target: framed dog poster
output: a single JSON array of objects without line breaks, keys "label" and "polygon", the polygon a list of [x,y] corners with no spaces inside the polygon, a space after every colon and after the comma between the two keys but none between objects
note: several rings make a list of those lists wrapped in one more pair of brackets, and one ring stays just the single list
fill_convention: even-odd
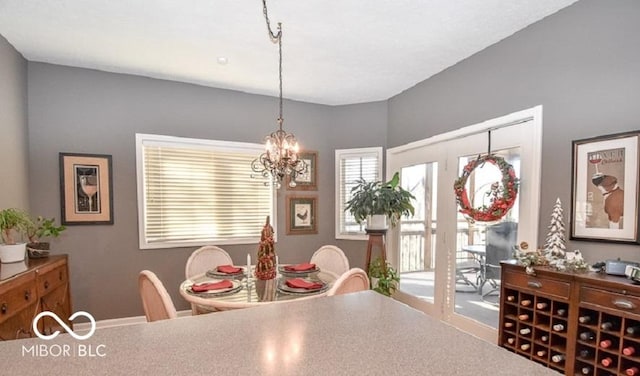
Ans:
[{"label": "framed dog poster", "polygon": [[639,132],[630,132],[581,140],[573,141],[571,221],[571,239],[580,240],[629,243],[639,244],[638,231],[639,157]]}]

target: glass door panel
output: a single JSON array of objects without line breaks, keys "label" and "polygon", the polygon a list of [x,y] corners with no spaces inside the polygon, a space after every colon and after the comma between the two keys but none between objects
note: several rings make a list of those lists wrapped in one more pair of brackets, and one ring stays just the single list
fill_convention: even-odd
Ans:
[{"label": "glass door panel", "polygon": [[427,302],[434,304],[436,252],[437,175],[438,167],[437,161],[402,168],[401,173],[402,180],[401,184],[403,188],[411,192],[416,199],[414,203],[415,213],[413,217],[409,219],[403,217],[400,222],[400,254],[399,271],[401,275],[400,290]]},{"label": "glass door panel", "polygon": [[[515,204],[500,221],[492,222],[475,222],[466,218],[456,209],[456,258],[455,273],[456,279],[454,312],[494,328],[498,326],[498,298],[500,278],[499,260],[511,258],[513,245],[517,242],[517,228],[519,208],[519,202],[517,198]],[[501,172],[494,164],[487,163],[473,170],[467,181],[466,189],[473,207],[489,206],[492,187],[501,182]],[[520,176],[520,147],[492,152],[504,159],[513,166],[517,176]],[[458,157],[458,175],[462,174],[463,168],[471,161],[477,158],[476,155]]]}]

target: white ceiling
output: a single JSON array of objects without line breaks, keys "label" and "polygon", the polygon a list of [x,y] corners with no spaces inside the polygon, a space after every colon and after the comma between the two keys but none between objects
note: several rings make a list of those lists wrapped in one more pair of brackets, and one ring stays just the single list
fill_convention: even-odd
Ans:
[{"label": "white ceiling", "polygon": [[[385,100],[403,91],[525,27],[573,3],[578,0],[269,0],[267,4],[272,24],[283,22],[283,55],[284,97],[307,102],[335,105]],[[263,16],[261,0],[0,0],[0,32],[27,60],[73,66],[180,81],[215,87],[278,96],[277,45],[270,42]],[[218,57],[227,57],[227,65],[217,64]]]}]

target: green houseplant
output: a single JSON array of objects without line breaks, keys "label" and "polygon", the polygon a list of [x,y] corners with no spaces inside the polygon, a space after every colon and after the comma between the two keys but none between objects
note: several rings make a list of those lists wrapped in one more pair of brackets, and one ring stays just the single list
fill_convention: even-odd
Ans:
[{"label": "green houseplant", "polygon": [[38,216],[31,224],[26,231],[29,241],[27,245],[28,248],[40,250],[48,250],[50,246],[49,242],[43,241],[41,240],[45,238],[56,238],[67,228],[63,225],[59,226],[55,225],[55,219],[53,218],[48,219],[41,216]]},{"label": "green houseplant", "polygon": [[384,263],[381,257],[377,257],[369,264],[369,275],[372,289],[377,292],[386,296],[391,296],[396,290],[400,279],[396,270],[388,262]]},{"label": "green houseplant", "polygon": [[[385,219],[389,220],[392,227],[396,225],[402,216],[409,216],[414,214],[415,210],[411,200],[416,198],[411,193],[400,186],[400,178],[397,171],[391,180],[387,182],[378,181],[368,182],[361,178],[357,181],[357,185],[353,187],[351,191],[352,197],[347,203],[345,210],[350,212],[354,217],[357,223],[361,223],[366,220],[370,222],[367,228],[371,228],[371,216],[381,216]],[[381,226],[376,226],[377,229],[386,228],[386,223]]]},{"label": "green houseplant", "polygon": [[17,262],[24,260],[26,252],[26,243],[17,243],[17,236],[25,235],[29,227],[34,224],[28,214],[18,209],[12,208],[0,210],[0,232],[2,240],[2,244],[0,244],[0,262],[5,263]]}]

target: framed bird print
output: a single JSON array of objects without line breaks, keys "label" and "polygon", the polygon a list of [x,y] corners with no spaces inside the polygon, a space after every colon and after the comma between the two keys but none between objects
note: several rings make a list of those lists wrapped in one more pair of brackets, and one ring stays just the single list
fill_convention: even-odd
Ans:
[{"label": "framed bird print", "polygon": [[286,226],[287,230],[285,234],[289,235],[318,234],[317,221],[317,196],[313,196],[287,196],[286,201]]},{"label": "framed bird print", "polygon": [[571,230],[571,239],[578,240],[631,243],[638,244],[640,239],[638,233],[638,213],[640,150],[640,132],[635,131],[624,133],[597,137],[589,139],[573,141],[572,211]]},{"label": "framed bird print", "polygon": [[318,177],[317,165],[318,153],[315,151],[304,151],[297,154],[300,160],[304,161],[305,165],[304,171],[296,176],[294,180],[295,184],[292,184],[289,175],[286,182],[287,190],[317,191],[317,175]]}]

